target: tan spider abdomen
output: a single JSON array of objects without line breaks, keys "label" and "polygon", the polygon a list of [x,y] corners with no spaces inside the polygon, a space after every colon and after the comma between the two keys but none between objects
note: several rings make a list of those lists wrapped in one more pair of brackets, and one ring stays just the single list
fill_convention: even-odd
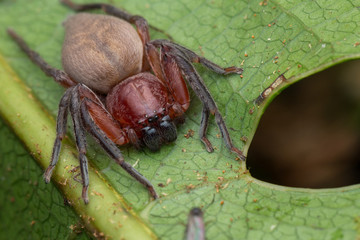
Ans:
[{"label": "tan spider abdomen", "polygon": [[126,78],[141,72],[143,59],[143,46],[140,37],[132,25],[125,21],[111,16],[84,13],[80,13],[68,18],[64,23],[65,29],[65,38],[62,51],[62,62],[64,70],[76,82],[83,83],[92,89],[99,93],[106,94],[114,86]]}]

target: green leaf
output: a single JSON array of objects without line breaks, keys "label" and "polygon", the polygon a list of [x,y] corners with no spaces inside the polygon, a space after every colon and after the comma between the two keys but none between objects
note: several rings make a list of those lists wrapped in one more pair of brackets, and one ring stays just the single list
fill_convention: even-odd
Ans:
[{"label": "green leaf", "polygon": [[[80,198],[81,186],[72,179],[73,175],[70,170],[77,165],[76,152],[72,138],[66,140],[53,180],[63,196],[69,200],[91,234],[98,236],[103,234],[113,238],[123,237],[136,239],[138,233],[143,238],[181,239],[183,235],[188,212],[193,207],[200,206],[204,209],[207,239],[353,239],[359,236],[360,194],[358,185],[344,188],[317,190],[289,188],[268,184],[255,179],[250,176],[243,162],[236,161],[236,157],[227,150],[212,119],[208,131],[209,139],[216,148],[214,154],[207,153],[196,134],[189,138],[182,137],[191,129],[198,132],[201,115],[201,102],[191,93],[192,102],[184,125],[178,127],[178,140],[155,153],[146,150],[139,152],[130,147],[121,147],[126,159],[153,183],[162,197],[156,201],[150,201],[147,190],[137,183],[108,157],[94,141],[90,139],[88,155],[91,160],[90,179],[90,205],[84,206]],[[225,118],[235,145],[246,153],[261,115],[268,104],[282,89],[307,76],[343,61],[358,58],[360,54],[359,38],[360,26],[359,1],[247,1],[186,1],[125,0],[113,2],[131,13],[144,16],[150,24],[164,30],[179,43],[223,66],[235,65],[244,67],[243,79],[239,76],[218,76],[197,65],[200,74],[204,79]],[[64,90],[41,72],[18,48],[6,34],[5,27],[12,27],[53,66],[61,68],[61,48],[64,32],[61,23],[72,11],[54,1],[2,0],[0,4],[0,113],[42,168],[48,164],[55,132],[54,118],[59,100]],[[32,204],[11,204],[6,196],[0,206],[8,206],[22,212],[36,212],[36,202],[57,205],[59,209],[52,208],[43,210],[43,214],[34,215],[35,226],[44,224],[43,232],[36,232],[40,235],[59,238],[69,235],[69,226],[79,221],[72,211],[64,210],[58,193],[49,186],[43,186],[39,168],[37,185],[28,187],[46,193]],[[23,170],[20,164],[14,164],[17,170],[6,174],[19,181],[8,180],[9,186],[0,190],[4,195],[11,196],[11,189],[19,189],[25,192],[16,196],[26,196],[26,191],[20,181],[30,178],[34,182],[34,175],[21,174]],[[8,145],[1,145],[1,165],[4,172],[12,158],[5,157],[13,151],[14,159],[23,154],[29,164],[29,158],[15,140],[11,140]],[[15,236],[25,237],[29,234],[19,228],[10,228],[11,223],[1,218],[2,228]],[[274,90],[272,83],[283,73],[287,80]],[[152,39],[165,38],[163,34],[151,31]],[[52,227],[46,227],[45,217],[47,213]],[[3,126],[0,130],[4,137],[10,133]],[[264,97],[263,101],[254,102],[260,95]],[[32,168],[25,168],[25,173],[33,172]],[[29,88],[24,87],[19,79],[25,82]]]},{"label": "green leaf", "polygon": [[0,118],[0,156],[1,182],[2,184],[0,197],[1,219],[0,229],[1,233],[0,239],[22,239],[26,237],[30,239],[38,239],[42,238],[53,239],[65,239],[72,236],[77,237],[77,239],[86,239],[86,234],[84,234],[84,227],[81,220],[73,211],[71,207],[64,205],[64,200],[60,193],[51,185],[45,185],[45,182],[41,180],[42,171],[33,159],[27,152],[13,132],[12,133]]}]

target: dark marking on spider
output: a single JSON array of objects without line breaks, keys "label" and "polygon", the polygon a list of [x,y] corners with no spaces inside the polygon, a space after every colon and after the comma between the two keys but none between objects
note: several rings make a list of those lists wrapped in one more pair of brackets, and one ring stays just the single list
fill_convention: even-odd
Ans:
[{"label": "dark marking on spider", "polygon": [[151,182],[124,160],[118,146],[131,144],[138,148],[146,147],[153,151],[157,151],[161,145],[175,141],[177,137],[176,124],[184,123],[184,113],[190,105],[190,99],[186,81],[203,104],[202,117],[200,127],[200,138],[208,152],[213,152],[213,147],[206,135],[210,113],[214,116],[226,146],[240,158],[245,159],[241,151],[233,145],[223,118],[213,98],[192,63],[199,63],[214,72],[222,75],[233,74],[241,74],[243,70],[234,66],[223,68],[182,46],[167,40],[150,40],[149,25],[143,17],[130,14],[111,5],[99,3],[87,4],[76,4],[69,0],[65,0],[61,2],[75,11],[84,11],[94,9],[102,9],[107,15],[84,13],[79,13],[68,18],[65,22],[65,38],[62,51],[62,63],[64,70],[54,68],[46,63],[35,51],[31,50],[21,37],[9,28],[8,33],[35,64],[45,73],[67,89],[60,101],[57,120],[56,137],[50,163],[44,174],[45,181],[49,182],[54,168],[59,158],[62,140],[65,136],[67,127],[67,115],[69,111],[72,119],[77,149],[79,154],[81,181],[83,186],[82,195],[84,202],[88,203],[88,188],[89,184],[87,150],[85,134],[90,133],[116,162],[135,179],[146,187],[153,198],[159,198]]}]

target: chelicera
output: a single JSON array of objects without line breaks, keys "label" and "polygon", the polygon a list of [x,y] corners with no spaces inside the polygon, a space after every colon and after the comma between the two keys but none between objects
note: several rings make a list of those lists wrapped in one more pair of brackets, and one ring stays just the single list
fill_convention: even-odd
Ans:
[{"label": "chelicera", "polygon": [[128,163],[124,159],[116,145],[132,144],[137,148],[146,147],[154,151],[158,150],[162,145],[177,140],[176,124],[184,122],[184,112],[189,108],[190,100],[185,79],[203,103],[202,117],[200,127],[200,137],[208,152],[212,152],[213,148],[206,136],[207,127],[210,114],[215,115],[215,119],[227,147],[243,159],[243,153],[233,145],[223,118],[205,85],[192,63],[198,63],[219,74],[241,74],[243,69],[235,67],[223,68],[196,54],[192,51],[168,40],[150,40],[148,23],[143,17],[129,14],[110,5],[98,3],[78,5],[68,0],[62,0],[64,4],[78,12],[93,9],[102,9],[107,15],[80,13],[68,18],[65,23],[65,38],[62,51],[62,63],[64,71],[51,67],[35,52],[10,28],[8,32],[30,59],[42,69],[46,75],[53,77],[55,81],[67,88],[60,101],[57,120],[57,134],[50,163],[44,174],[45,181],[49,182],[60,153],[61,142],[66,133],[68,110],[72,118],[77,149],[78,149],[83,189],[82,199],[88,204],[88,187],[89,183],[85,133],[89,132],[101,145],[106,152],[128,173],[147,188],[154,199],[159,198],[151,183]]}]

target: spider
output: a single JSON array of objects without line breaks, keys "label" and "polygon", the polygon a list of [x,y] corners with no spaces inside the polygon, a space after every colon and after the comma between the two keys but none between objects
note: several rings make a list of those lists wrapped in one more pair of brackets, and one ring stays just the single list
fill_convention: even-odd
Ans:
[{"label": "spider", "polygon": [[66,134],[68,110],[72,118],[75,138],[79,156],[82,184],[82,198],[85,203],[89,203],[88,194],[89,179],[85,132],[90,133],[101,145],[106,152],[128,173],[147,188],[153,199],[159,198],[152,184],[128,163],[124,159],[117,145],[131,144],[138,148],[146,147],[153,151],[157,150],[164,144],[175,141],[177,137],[176,124],[184,123],[184,113],[188,108],[191,101],[185,79],[203,104],[202,116],[199,134],[208,152],[213,152],[213,148],[206,136],[207,127],[210,114],[215,115],[215,119],[227,148],[244,160],[244,155],[233,144],[222,116],[204,83],[192,64],[199,63],[212,71],[222,75],[243,73],[241,68],[231,67],[223,68],[200,56],[192,51],[169,40],[150,40],[149,25],[143,17],[130,14],[111,5],[102,3],[86,4],[76,4],[69,0],[62,0],[63,4],[78,12],[93,9],[101,9],[108,15],[85,13],[78,13],[65,20],[65,38],[62,51],[62,63],[64,70],[56,69],[45,62],[35,51],[31,50],[21,37],[15,31],[8,29],[9,34],[34,63],[40,67],[42,71],[67,89],[60,101],[56,126],[56,137],[50,163],[44,174],[44,179],[48,183],[59,157],[62,140]]}]

